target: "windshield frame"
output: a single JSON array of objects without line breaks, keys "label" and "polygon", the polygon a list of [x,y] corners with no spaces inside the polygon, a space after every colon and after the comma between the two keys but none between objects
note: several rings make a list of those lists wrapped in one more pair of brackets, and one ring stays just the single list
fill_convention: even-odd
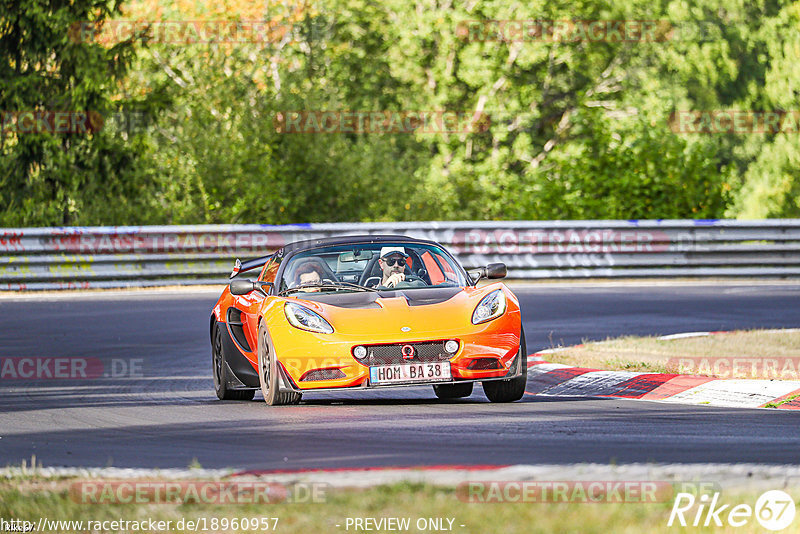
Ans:
[{"label": "windshield frame", "polygon": [[[276,295],[289,287],[282,288],[286,272],[296,256],[305,255],[314,250],[356,247],[375,247],[380,248],[388,246],[398,246],[415,248],[420,247],[431,247],[437,249],[446,257],[455,269],[460,280],[449,285],[434,285],[422,287],[385,288],[381,286],[374,288],[381,292],[388,291],[424,290],[441,289],[445,287],[464,288],[472,286],[471,279],[459,261],[442,245],[434,241],[398,238],[390,240],[359,240],[351,242],[331,243],[321,243],[293,250],[284,256],[276,276],[274,285],[269,294]],[[289,296],[300,296],[302,292],[291,292]],[[353,291],[361,291],[354,288]]]}]

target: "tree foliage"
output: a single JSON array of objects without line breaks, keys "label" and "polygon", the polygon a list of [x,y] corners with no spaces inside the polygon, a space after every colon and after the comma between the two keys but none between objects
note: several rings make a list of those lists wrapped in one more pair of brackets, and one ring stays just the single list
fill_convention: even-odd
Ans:
[{"label": "tree foliage", "polygon": [[[137,156],[143,152],[141,141],[103,127],[104,120],[125,105],[133,104],[122,99],[119,88],[135,55],[130,44],[123,42],[109,48],[75,39],[74,24],[87,21],[102,21],[119,12],[117,4],[99,0],[50,1],[4,0],[0,5],[0,110],[3,116],[3,131],[0,140],[0,221],[6,225],[61,225],[100,222],[112,215],[136,218],[136,192],[142,184],[146,173]],[[54,112],[61,112],[70,126],[57,125]],[[15,120],[27,114],[31,120]]]},{"label": "tree foliage", "polygon": [[[797,133],[689,134],[675,130],[671,115],[682,110],[797,110],[800,90],[799,2],[708,0],[627,3],[487,0],[471,2],[432,0],[326,0],[201,3],[188,0],[133,0],[122,7],[100,0],[65,3],[19,0],[3,3],[0,32],[0,109],[93,109],[106,115],[119,110],[138,112],[135,130],[105,128],[87,135],[4,135],[0,165],[0,225],[364,221],[372,220],[686,218],[796,216],[800,211],[800,154]],[[488,128],[454,132],[376,133],[372,132],[282,133],[275,125],[282,113],[301,111],[449,111],[490,118]],[[193,43],[130,40],[112,43],[75,43],[66,37],[70,23],[111,18],[147,21],[263,21],[267,28],[261,41]],[[657,40],[501,40],[491,30],[500,20],[659,21]]]}]

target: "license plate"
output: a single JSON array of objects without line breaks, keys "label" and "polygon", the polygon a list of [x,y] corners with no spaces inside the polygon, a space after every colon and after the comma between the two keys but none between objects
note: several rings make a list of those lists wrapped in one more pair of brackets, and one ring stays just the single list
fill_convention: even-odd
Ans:
[{"label": "license plate", "polygon": [[374,385],[438,381],[447,380],[451,380],[451,373],[450,362],[438,362],[434,363],[425,363],[413,364],[391,365],[370,367],[370,383]]}]

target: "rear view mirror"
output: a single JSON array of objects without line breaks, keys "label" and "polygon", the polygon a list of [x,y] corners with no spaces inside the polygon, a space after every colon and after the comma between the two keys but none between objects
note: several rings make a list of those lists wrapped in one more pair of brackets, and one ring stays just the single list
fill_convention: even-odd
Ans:
[{"label": "rear view mirror", "polygon": [[338,260],[341,263],[347,263],[360,261],[364,261],[368,260],[372,258],[372,252],[367,250],[357,250],[355,251],[351,251],[345,252],[339,255]]}]

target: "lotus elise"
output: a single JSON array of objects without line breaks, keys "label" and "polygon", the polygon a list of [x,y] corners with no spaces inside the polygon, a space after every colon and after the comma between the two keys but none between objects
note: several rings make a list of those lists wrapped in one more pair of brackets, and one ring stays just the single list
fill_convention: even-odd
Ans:
[{"label": "lotus elise", "polygon": [[218,399],[251,400],[260,388],[267,405],[297,404],[305,392],[371,389],[431,385],[438,398],[450,399],[471,396],[474,383],[479,381],[487,398],[493,402],[519,401],[525,391],[527,372],[525,341],[518,299],[501,281],[478,285],[479,280],[505,278],[506,266],[499,262],[468,271],[439,243],[401,236],[347,236],[303,241],[287,245],[270,255],[243,262],[237,259],[229,282],[212,311],[210,325],[214,385]]}]

